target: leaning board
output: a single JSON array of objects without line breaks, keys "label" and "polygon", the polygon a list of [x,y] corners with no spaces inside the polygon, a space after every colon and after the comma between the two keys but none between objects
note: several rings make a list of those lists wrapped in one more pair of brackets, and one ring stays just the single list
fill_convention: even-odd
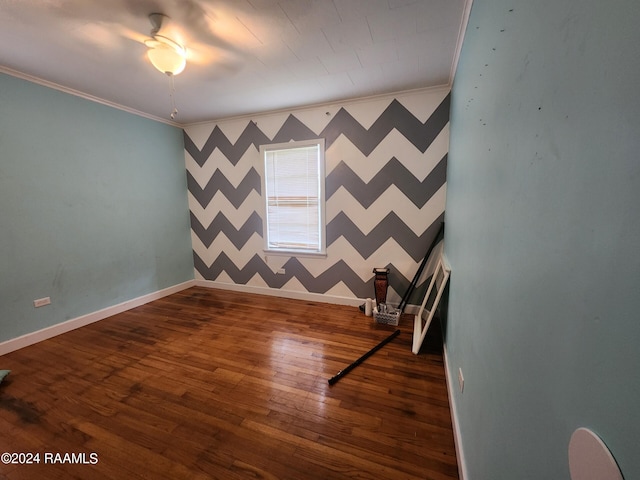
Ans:
[{"label": "leaning board", "polygon": [[[412,348],[412,353],[418,354],[435,313],[450,275],[450,267],[443,257],[443,242],[441,241],[433,250],[426,267],[427,272],[427,276],[431,275],[431,280],[426,292],[418,314],[415,315]],[[434,299],[430,300],[434,295]]]}]

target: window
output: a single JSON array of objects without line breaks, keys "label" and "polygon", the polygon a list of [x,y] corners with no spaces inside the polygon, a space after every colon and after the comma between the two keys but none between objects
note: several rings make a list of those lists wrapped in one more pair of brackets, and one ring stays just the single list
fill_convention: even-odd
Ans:
[{"label": "window", "polygon": [[265,203],[264,232],[265,250],[271,252],[281,252],[309,254],[325,254],[324,197],[324,139],[294,142],[260,146],[260,153],[263,164],[262,189]]}]

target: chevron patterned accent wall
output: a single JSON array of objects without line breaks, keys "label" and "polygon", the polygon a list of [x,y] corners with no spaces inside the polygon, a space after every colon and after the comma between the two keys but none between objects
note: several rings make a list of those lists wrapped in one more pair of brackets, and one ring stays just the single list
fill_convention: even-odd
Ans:
[{"label": "chevron patterned accent wall", "polygon": [[[349,298],[374,297],[372,268],[388,266],[391,270],[388,301],[399,303],[444,218],[447,158],[449,138],[449,90],[434,89],[333,105],[190,126],[185,129],[185,153],[196,279],[305,293],[316,293]],[[324,137],[326,148],[326,221],[327,257],[323,258],[273,256],[263,252],[262,209],[259,148],[261,144],[275,143]],[[277,273],[283,267],[285,274]]]}]

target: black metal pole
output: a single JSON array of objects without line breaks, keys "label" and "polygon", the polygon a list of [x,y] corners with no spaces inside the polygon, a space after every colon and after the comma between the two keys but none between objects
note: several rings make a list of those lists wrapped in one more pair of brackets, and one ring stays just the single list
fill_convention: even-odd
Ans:
[{"label": "black metal pole", "polygon": [[333,385],[344,376],[374,353],[392,340],[401,333],[399,329],[392,334],[359,358],[351,364],[344,369],[340,371],[334,376],[328,380],[329,385]]},{"label": "black metal pole", "polygon": [[433,250],[438,242],[443,238],[444,228],[444,222],[441,222],[439,229],[430,246],[418,269],[402,299],[398,307],[401,313],[403,312],[407,304],[409,298],[416,286],[420,276],[421,276],[424,268],[425,267],[430,255]]},{"label": "black metal pole", "polygon": [[428,260],[429,252],[423,259],[417,271],[399,304],[398,308],[402,313],[405,308],[409,298],[415,287],[419,278],[422,274],[422,272]]}]

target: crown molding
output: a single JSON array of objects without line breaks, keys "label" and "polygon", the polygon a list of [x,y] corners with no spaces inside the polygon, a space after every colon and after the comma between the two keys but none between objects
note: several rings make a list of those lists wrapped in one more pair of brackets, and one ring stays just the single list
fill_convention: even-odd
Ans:
[{"label": "crown molding", "polygon": [[181,124],[180,126],[184,128],[200,125],[214,124],[222,122],[247,119],[251,120],[255,118],[272,115],[294,113],[311,109],[322,108],[342,107],[346,104],[350,105],[367,102],[378,99],[391,98],[427,92],[448,92],[451,88],[451,83],[425,87],[421,87],[413,89],[395,91],[360,97],[353,97],[340,100],[330,101],[313,104],[309,104],[286,108],[281,109],[269,110],[227,117],[223,117],[197,122]]},{"label": "crown molding", "polygon": [[72,95],[100,104],[155,121],[177,127],[182,129],[182,124],[159,117],[128,107],[67,87],[58,84],[38,77],[34,76],[0,65],[0,72],[23,80]]},{"label": "crown molding", "polygon": [[457,40],[456,47],[450,73],[449,82],[450,88],[453,84],[462,48],[466,30],[469,22],[470,14],[472,8],[473,0],[465,0],[464,9]]}]

